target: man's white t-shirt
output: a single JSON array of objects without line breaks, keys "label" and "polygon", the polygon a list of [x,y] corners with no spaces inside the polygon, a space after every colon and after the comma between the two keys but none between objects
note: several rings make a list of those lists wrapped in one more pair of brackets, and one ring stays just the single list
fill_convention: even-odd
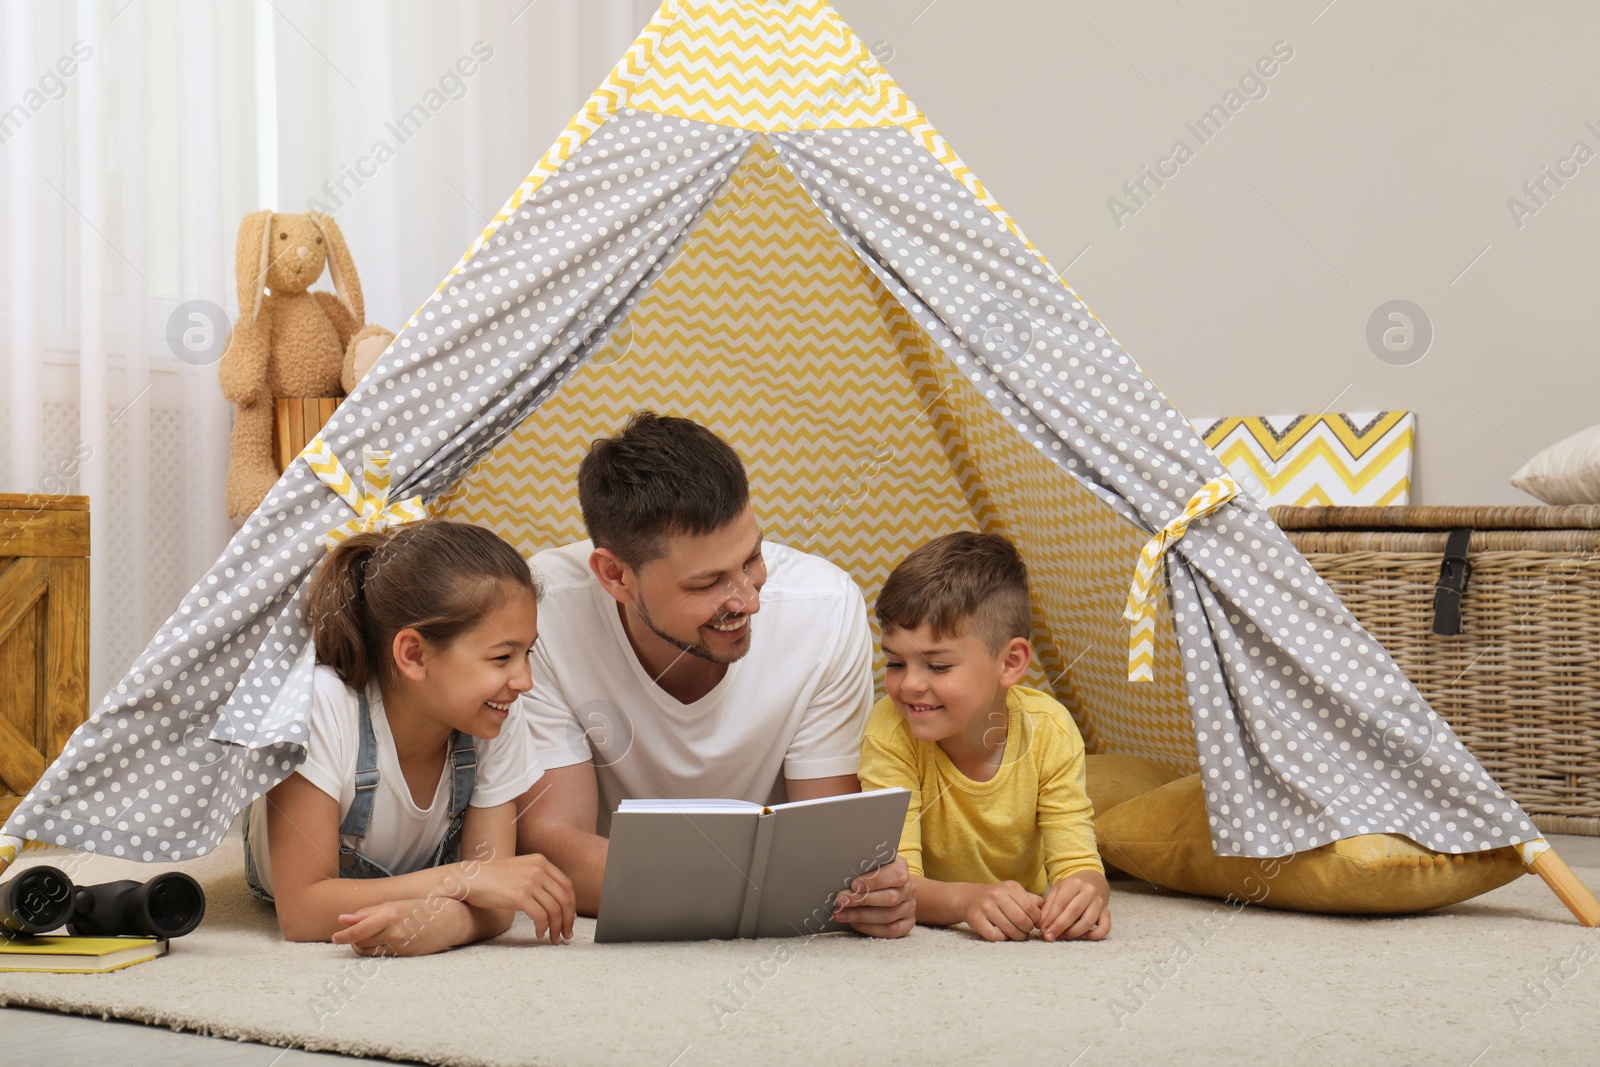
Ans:
[{"label": "man's white t-shirt", "polygon": [[585,541],[536,554],[529,563],[545,584],[533,657],[527,721],[542,765],[554,768],[594,759],[600,792],[599,833],[606,834],[617,803],[623,798],[732,798],[767,804],[784,799],[783,778],[803,779],[852,774],[858,770],[862,734],[872,702],[871,643],[863,596],[848,574],[824,559],[769,541],[763,547],[768,579],[760,592],[760,610],[750,618],[750,649],[702,699],[682,704],[655,683],[637,658],[624,629],[618,604],[601,586],[588,565],[593,545]]},{"label": "man's white t-shirt", "polygon": [[[424,868],[449,829],[451,764],[447,756],[431,804],[425,809],[417,807],[401,769],[377,684],[368,688],[369,712],[374,733],[379,780],[367,835],[362,839],[340,839],[397,876]],[[330,666],[316,666],[305,760],[296,770],[312,784],[338,801],[341,824],[353,803],[360,736],[358,696]],[[474,739],[479,753],[470,807],[491,807],[516,799],[544,774],[523,721],[527,714],[525,698],[514,704],[497,738]],[[252,858],[264,890],[273,892],[264,800],[255,802],[249,815]]]}]

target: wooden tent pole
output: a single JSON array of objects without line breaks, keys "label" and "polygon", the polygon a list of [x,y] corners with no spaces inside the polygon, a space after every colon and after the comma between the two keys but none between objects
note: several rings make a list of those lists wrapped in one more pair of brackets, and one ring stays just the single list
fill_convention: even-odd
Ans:
[{"label": "wooden tent pole", "polygon": [[1519,844],[1524,861],[1530,870],[1539,875],[1584,927],[1600,927],[1600,901],[1548,844],[1543,838]]}]

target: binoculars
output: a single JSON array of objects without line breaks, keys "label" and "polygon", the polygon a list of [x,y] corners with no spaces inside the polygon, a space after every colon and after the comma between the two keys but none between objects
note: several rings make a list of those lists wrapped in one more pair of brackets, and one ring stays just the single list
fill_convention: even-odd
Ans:
[{"label": "binoculars", "polygon": [[144,882],[125,880],[90,886],[75,886],[65,873],[54,866],[36,865],[23,871],[0,886],[0,935],[12,937],[46,934],[66,925],[70,934],[80,936],[107,936],[130,935],[170,939],[193,931],[205,915],[205,896],[199,884],[187,874],[169,871]]}]

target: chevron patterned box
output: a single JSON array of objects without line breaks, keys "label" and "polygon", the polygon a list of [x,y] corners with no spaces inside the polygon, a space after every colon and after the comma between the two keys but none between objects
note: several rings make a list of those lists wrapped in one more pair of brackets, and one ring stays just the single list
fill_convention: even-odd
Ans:
[{"label": "chevron patterned box", "polygon": [[1199,418],[1190,421],[1240,485],[1264,506],[1379,506],[1408,504],[1415,426],[1414,412],[1395,411],[1308,415]]}]

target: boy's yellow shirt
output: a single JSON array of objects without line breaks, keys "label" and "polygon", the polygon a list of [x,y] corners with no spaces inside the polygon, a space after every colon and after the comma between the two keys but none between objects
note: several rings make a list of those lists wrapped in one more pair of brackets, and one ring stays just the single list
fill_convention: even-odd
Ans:
[{"label": "boy's yellow shirt", "polygon": [[1085,789],[1085,745],[1068,711],[1048,694],[1016,685],[1007,690],[1008,726],[1002,765],[988,782],[974,782],[959,771],[937,744],[915,739],[889,697],[874,705],[865,731],[859,775],[864,790],[903,787],[912,793],[898,852],[907,859],[911,873],[939,881],[990,883],[1013,879],[1031,892],[1043,895],[1049,886],[1078,871],[1103,871],[1094,836],[1091,805]]}]

